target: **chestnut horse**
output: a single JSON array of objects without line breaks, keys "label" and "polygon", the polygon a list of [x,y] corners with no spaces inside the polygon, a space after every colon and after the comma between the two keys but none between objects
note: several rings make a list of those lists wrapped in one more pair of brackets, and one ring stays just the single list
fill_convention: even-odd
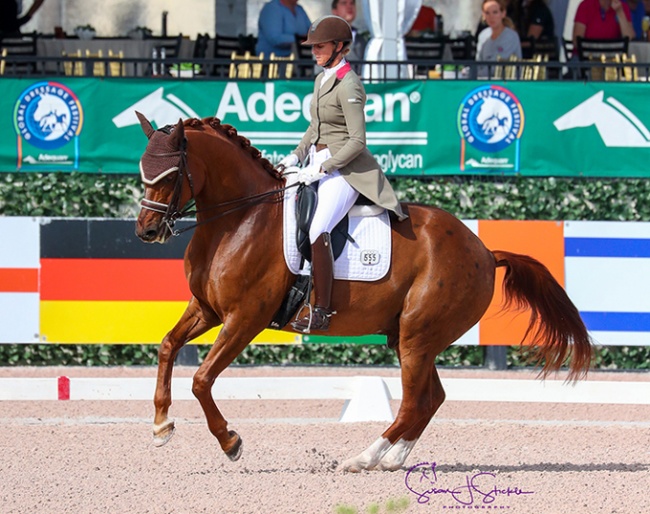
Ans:
[{"label": "chestnut horse", "polygon": [[[283,198],[286,181],[248,140],[217,119],[189,120],[157,130],[138,112],[142,127],[149,140],[140,164],[145,193],[135,232],[142,241],[163,243],[174,234],[174,220],[189,213],[187,205],[194,199],[197,224],[185,254],[185,271],[192,295],[184,314],[161,342],[155,395],[154,444],[163,445],[172,437],[176,425],[167,415],[171,402],[171,382],[174,359],[183,345],[217,325],[223,325],[216,340],[194,376],[192,390],[201,405],[210,431],[233,462],[241,456],[242,439],[229,429],[210,392],[217,377],[270,322],[296,278],[287,267],[283,254]],[[589,368],[592,355],[591,340],[575,306],[544,265],[530,257],[503,251],[490,252],[460,220],[440,209],[416,204],[403,204],[409,218],[402,222],[392,221],[392,264],[386,277],[375,282],[334,281],[331,306],[338,312],[331,320],[329,335],[385,334],[388,346],[396,351],[400,364],[403,398],[396,419],[384,433],[362,453],[343,462],[344,471],[399,469],[446,396],[435,366],[436,357],[482,318],[492,298],[496,267],[506,267],[504,283],[506,306],[532,309],[528,331],[532,336],[543,377],[569,361],[569,379],[579,379]]]}]

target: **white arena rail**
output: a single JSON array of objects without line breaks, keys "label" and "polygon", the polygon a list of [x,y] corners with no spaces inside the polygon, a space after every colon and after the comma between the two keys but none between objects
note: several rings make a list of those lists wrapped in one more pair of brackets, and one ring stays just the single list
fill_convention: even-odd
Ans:
[{"label": "white arena rail", "polygon": [[[390,400],[400,400],[402,396],[400,379],[374,376],[352,377],[282,377],[218,378],[213,389],[214,400],[343,400],[344,404],[339,422],[393,421]],[[575,403],[618,404],[650,404],[650,382],[587,381],[571,384],[557,380],[460,379],[451,378],[443,380],[447,401]],[[155,378],[70,378],[62,376],[51,378],[0,378],[0,401],[50,400],[95,401],[152,400],[155,386]],[[174,400],[194,400],[191,377],[179,377],[172,380],[172,395]]]}]

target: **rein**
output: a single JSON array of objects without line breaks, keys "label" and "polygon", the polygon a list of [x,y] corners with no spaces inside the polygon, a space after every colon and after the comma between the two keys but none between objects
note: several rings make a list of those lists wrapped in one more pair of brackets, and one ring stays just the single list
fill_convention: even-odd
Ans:
[{"label": "rein", "polygon": [[[199,210],[195,208],[195,197],[193,181],[187,162],[187,142],[184,138],[181,150],[174,152],[156,154],[152,153],[148,154],[155,157],[162,157],[179,156],[179,164],[177,168],[178,173],[176,182],[170,202],[167,204],[144,199],[140,203],[141,208],[162,214],[164,222],[173,236],[178,236],[201,225],[208,223],[237,211],[260,203],[268,197],[282,193],[299,185],[298,183],[273,190],[219,203]],[[234,205],[236,206],[218,214],[180,229],[174,229],[177,220],[197,214],[229,206]],[[180,199],[184,175],[188,178],[193,202],[189,203],[183,208],[179,210],[178,205]]]}]

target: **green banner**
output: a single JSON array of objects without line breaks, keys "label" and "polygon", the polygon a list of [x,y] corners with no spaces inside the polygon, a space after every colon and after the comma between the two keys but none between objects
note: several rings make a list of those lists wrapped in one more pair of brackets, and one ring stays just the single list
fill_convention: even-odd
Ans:
[{"label": "green banner", "polygon": [[[388,175],[483,174],[515,174],[545,176],[649,176],[650,155],[650,90],[647,83],[517,82],[440,81],[430,80],[367,84],[367,144]],[[141,111],[158,127],[189,117],[216,116],[239,130],[274,163],[295,147],[308,125],[312,83],[301,81],[248,82],[73,78],[59,77],[36,80],[0,78],[0,121],[3,137],[0,141],[0,171],[69,171],[119,173],[136,173],[146,142],[133,112]]]}]

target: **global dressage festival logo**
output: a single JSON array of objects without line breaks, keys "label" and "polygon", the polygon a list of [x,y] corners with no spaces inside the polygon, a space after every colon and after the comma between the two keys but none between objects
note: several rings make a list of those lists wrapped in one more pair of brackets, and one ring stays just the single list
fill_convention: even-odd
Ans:
[{"label": "global dressage festival logo", "polygon": [[[14,109],[14,125],[18,138],[18,167],[23,163],[46,165],[72,165],[76,168],[78,164],[79,147],[78,138],[83,125],[83,109],[77,96],[69,87],[56,82],[46,81],[33,84],[24,90],[19,96]],[[65,148],[68,144],[73,147]]]},{"label": "global dressage festival logo", "polygon": [[[459,107],[457,120],[458,130],[461,137],[461,170],[467,166],[475,168],[509,168],[513,171],[519,171],[520,141],[524,127],[524,112],[521,103],[513,93],[504,87],[495,85],[486,85],[475,88],[466,95]],[[514,156],[509,156],[509,147],[514,144]],[[468,156],[472,149],[480,155],[474,156]]]}]

